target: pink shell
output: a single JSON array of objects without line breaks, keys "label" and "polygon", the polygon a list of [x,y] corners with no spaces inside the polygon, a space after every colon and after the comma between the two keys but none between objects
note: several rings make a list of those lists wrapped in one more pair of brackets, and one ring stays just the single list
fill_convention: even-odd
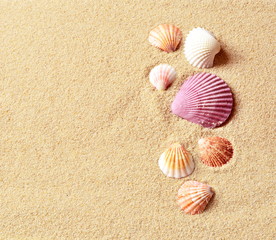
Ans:
[{"label": "pink shell", "polygon": [[202,125],[204,127],[209,128],[213,128],[217,127],[227,120],[232,110],[233,102],[233,97],[230,89],[228,85],[221,79],[215,75],[208,73],[202,72],[188,78],[181,87],[174,100],[171,106],[172,113],[191,122]]}]

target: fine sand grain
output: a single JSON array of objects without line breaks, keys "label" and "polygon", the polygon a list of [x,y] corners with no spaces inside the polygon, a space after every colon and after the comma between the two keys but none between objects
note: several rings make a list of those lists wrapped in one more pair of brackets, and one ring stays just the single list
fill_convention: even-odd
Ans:
[{"label": "fine sand grain", "polygon": [[[135,1],[79,0],[0,0],[0,214],[0,240],[91,240],[95,239],[172,240],[180,239],[201,240],[272,240],[275,236],[274,174],[275,150],[275,57],[275,1],[250,0],[158,1],[140,0]],[[211,130],[181,119],[171,114],[169,107],[180,86],[189,75],[201,71],[188,64],[183,55],[183,42],[178,51],[168,54],[152,47],[147,40],[149,30],[162,23],[173,23],[182,30],[184,36],[194,27],[200,26],[212,31],[221,43],[223,49],[216,58],[214,67],[205,71],[216,74],[226,81],[233,91],[235,99],[235,108],[229,120],[224,126]],[[170,144],[179,140],[195,156],[196,168],[193,174],[187,178],[209,183],[217,193],[203,214],[192,216],[181,213],[175,201],[177,190],[186,179],[171,179],[164,176],[158,167],[157,161],[163,150]],[[229,139],[234,147],[234,156],[230,163],[219,169],[208,168],[198,161],[197,141],[201,137],[215,135]],[[164,92],[155,91],[147,79],[150,69],[159,63],[167,63],[175,67],[179,75],[171,88]]]}]

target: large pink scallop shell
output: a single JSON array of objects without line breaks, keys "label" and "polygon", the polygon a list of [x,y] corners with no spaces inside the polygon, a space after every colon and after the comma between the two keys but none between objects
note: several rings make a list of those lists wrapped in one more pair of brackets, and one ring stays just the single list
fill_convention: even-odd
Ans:
[{"label": "large pink scallop shell", "polygon": [[194,75],[188,78],[181,87],[174,100],[171,106],[172,113],[191,122],[202,125],[204,127],[209,128],[213,128],[217,127],[227,120],[232,110],[233,102],[233,98],[231,90],[227,84],[220,78],[213,74],[203,72]]}]

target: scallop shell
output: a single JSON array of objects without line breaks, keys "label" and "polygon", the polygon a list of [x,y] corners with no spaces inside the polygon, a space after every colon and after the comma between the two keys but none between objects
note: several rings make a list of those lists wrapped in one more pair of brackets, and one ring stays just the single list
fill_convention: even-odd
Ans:
[{"label": "scallop shell", "polygon": [[182,210],[186,213],[191,215],[198,214],[202,213],[206,207],[212,197],[214,193],[212,189],[209,185],[195,181],[186,181],[180,188],[178,192],[177,202]]},{"label": "scallop shell", "polygon": [[152,69],[149,76],[150,82],[159,90],[166,90],[172,83],[176,78],[176,73],[175,69],[171,66],[167,64],[160,64]]},{"label": "scallop shell", "polygon": [[219,167],[225,164],[232,158],[233,154],[233,149],[232,145],[227,139],[219,137],[209,137],[207,138],[202,138],[198,141],[200,154],[201,161],[205,164],[211,167]]},{"label": "scallop shell", "polygon": [[179,28],[173,25],[166,24],[162,24],[150,31],[148,41],[149,39],[150,44],[166,52],[174,52],[177,48],[182,38],[182,33]]},{"label": "scallop shell", "polygon": [[200,68],[209,68],[213,66],[214,58],[216,54],[220,51],[220,44],[216,39],[213,34],[206,30],[198,27],[190,31],[187,37],[185,42],[184,53],[188,61],[192,66]]},{"label": "scallop shell", "polygon": [[179,178],[186,177],[191,174],[194,170],[195,167],[194,162],[191,155],[182,145],[178,143],[173,143],[160,157],[158,163],[161,170],[166,176],[175,178]]},{"label": "scallop shell", "polygon": [[199,124],[207,128],[214,128],[222,124],[229,116],[232,110],[233,102],[233,97],[230,89],[228,85],[221,79],[215,75],[208,73],[199,73],[195,75],[188,78],[181,87],[174,100],[171,106],[172,113],[191,122]]}]

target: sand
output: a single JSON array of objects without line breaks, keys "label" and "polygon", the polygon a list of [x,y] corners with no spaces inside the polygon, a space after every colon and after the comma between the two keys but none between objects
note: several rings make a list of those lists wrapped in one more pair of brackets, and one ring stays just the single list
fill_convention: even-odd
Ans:
[{"label": "sand", "polygon": [[[275,47],[273,43],[275,35],[275,1],[147,1],[111,1],[57,0],[53,1],[1,0],[0,5],[0,213],[0,240],[57,240],[116,239],[192,239],[196,240],[271,239],[275,236],[275,209],[273,205],[275,188],[273,183],[275,155],[273,136],[275,128]],[[214,129],[207,129],[179,118],[170,113],[170,105],[180,86],[189,75],[201,71],[188,64],[183,55],[183,42],[178,51],[168,54],[153,47],[147,42],[148,32],[160,23],[173,23],[183,31],[184,36],[194,27],[201,26],[213,32],[222,44],[222,51],[216,58],[214,67],[206,70],[219,76],[227,82],[233,91],[235,99],[235,108],[229,120],[224,126]],[[192,216],[181,213],[175,201],[177,190],[188,178],[210,184],[217,193],[204,214]],[[157,163],[160,154],[170,143],[180,141],[193,154],[196,164],[195,172],[187,178],[178,180],[165,177],[159,169]],[[198,160],[197,142],[200,137],[216,135],[227,138],[234,144],[234,157],[225,167],[217,169],[208,168]],[[152,67],[161,63],[173,64],[178,73],[178,79],[167,92],[155,91],[148,80],[148,74]]]}]

